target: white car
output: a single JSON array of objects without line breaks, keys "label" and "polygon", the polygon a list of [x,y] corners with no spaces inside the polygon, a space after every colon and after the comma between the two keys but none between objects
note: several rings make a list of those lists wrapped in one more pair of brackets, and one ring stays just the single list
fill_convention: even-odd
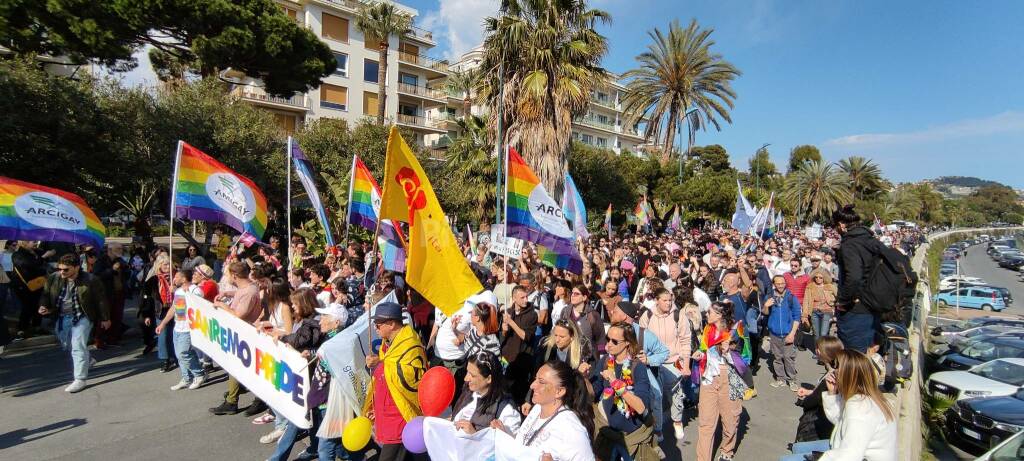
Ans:
[{"label": "white car", "polygon": [[942,279],[939,283],[939,290],[942,291],[952,290],[956,288],[958,281],[962,284],[983,285],[987,285],[987,282],[980,278],[967,276],[961,276],[953,275]]},{"label": "white car", "polygon": [[1024,384],[1024,359],[1018,358],[1005,358],[990,361],[976,366],[966,371],[950,371],[935,373],[927,380],[926,389],[931,395],[959,400],[977,397],[1011,395],[1018,391]]}]

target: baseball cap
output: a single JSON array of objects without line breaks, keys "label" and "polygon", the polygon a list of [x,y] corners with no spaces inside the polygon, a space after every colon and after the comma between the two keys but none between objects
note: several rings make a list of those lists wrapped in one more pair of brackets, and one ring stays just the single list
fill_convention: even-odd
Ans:
[{"label": "baseball cap", "polygon": [[478,304],[485,303],[494,306],[498,306],[498,302],[495,294],[490,290],[485,290],[481,292],[473,295],[469,297],[466,301],[466,305],[473,306]]},{"label": "baseball cap", "polygon": [[396,303],[390,302],[382,302],[376,306],[371,320],[387,320],[391,319],[398,320],[403,320],[402,306]]},{"label": "baseball cap", "polygon": [[196,267],[196,271],[200,273],[205,277],[209,279],[212,279],[214,275],[213,269],[209,266],[205,264],[202,264]]}]

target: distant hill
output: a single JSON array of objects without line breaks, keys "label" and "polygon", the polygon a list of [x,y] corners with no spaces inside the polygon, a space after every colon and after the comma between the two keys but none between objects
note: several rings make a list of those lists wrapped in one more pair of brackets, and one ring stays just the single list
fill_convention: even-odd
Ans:
[{"label": "distant hill", "polygon": [[930,181],[933,185],[943,185],[976,188],[994,185],[1003,185],[1000,183],[974,177],[952,176],[944,176]]}]

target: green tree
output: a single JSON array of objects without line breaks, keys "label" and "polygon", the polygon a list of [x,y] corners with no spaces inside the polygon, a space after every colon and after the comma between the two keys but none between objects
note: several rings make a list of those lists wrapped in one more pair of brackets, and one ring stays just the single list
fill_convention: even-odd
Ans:
[{"label": "green tree", "polygon": [[988,185],[977,189],[969,196],[963,199],[968,208],[982,214],[988,222],[995,221],[1007,221],[1006,214],[1011,213],[1020,214],[1024,214],[1024,208],[1019,201],[1020,199],[1014,190],[1006,186],[998,185]]},{"label": "green tree", "polygon": [[481,73],[478,68],[461,71],[457,70],[450,73],[445,82],[446,89],[450,94],[457,95],[461,95],[463,102],[463,118],[467,123],[471,123],[471,111],[474,91],[479,87],[483,80]]},{"label": "green tree", "polygon": [[[607,40],[593,28],[598,22],[607,23],[610,18],[606,12],[588,8],[584,0],[503,0],[501,16],[485,18],[484,56],[480,71],[487,75],[480,94],[495,115],[491,124],[496,124],[499,116],[507,132],[499,144],[506,143],[517,146],[550,193],[556,196],[560,193],[567,165],[573,118],[586,114],[592,89],[607,82],[607,74],[599,65],[608,48]],[[500,106],[503,81],[504,107]]]},{"label": "green tree", "polygon": [[410,30],[412,18],[408,15],[396,9],[394,4],[382,1],[364,4],[357,19],[356,26],[366,37],[379,43],[378,74],[378,108],[377,121],[378,125],[383,125],[386,103],[386,80],[388,63],[389,39],[391,35],[401,36]]},{"label": "green tree", "polygon": [[812,145],[801,145],[791,149],[788,169],[788,173],[796,172],[803,164],[811,162],[822,162],[822,157],[818,148]]},{"label": "green tree", "polygon": [[497,171],[497,163],[491,154],[493,146],[485,119],[473,115],[458,121],[460,135],[454,139],[447,151],[448,155],[443,165],[442,182],[439,193],[446,198],[447,204],[463,218],[480,222],[487,221],[494,217]]},{"label": "green tree", "polygon": [[[604,212],[611,203],[613,211],[613,226],[617,228],[626,222],[626,213],[632,210],[640,196],[639,190],[644,160],[629,153],[618,155],[608,149],[602,149],[575,142],[571,146],[569,169],[587,208],[590,227],[597,228],[603,225]],[[617,187],[608,187],[613,183]]]},{"label": "green tree", "polygon": [[0,7],[0,42],[17,53],[38,53],[70,56],[77,64],[92,60],[120,69],[135,67],[133,53],[144,46],[150,46],[165,54],[162,62],[198,63],[199,75],[215,76],[218,71],[230,68],[262,80],[270,93],[288,96],[297,91],[306,91],[319,85],[321,79],[334,71],[337,63],[329,48],[314,33],[287,17],[274,0],[168,0],[157,2],[126,0],[88,1],[84,0],[4,1]]},{"label": "green tree", "polygon": [[882,191],[886,186],[885,181],[882,177],[881,169],[872,161],[863,157],[857,156],[852,156],[847,158],[840,160],[838,164],[841,170],[846,173],[849,178],[852,191],[855,199],[870,197]]},{"label": "green tree", "polygon": [[840,206],[852,202],[852,196],[846,175],[829,163],[818,161],[812,161],[802,165],[787,178],[783,198],[791,203],[795,208],[798,217],[806,218],[807,221],[818,219],[823,221],[828,219],[832,212]]},{"label": "green tree", "polygon": [[[688,154],[694,143],[696,131],[710,124],[720,131],[719,119],[731,123],[730,111],[734,106],[736,95],[730,84],[741,72],[719,54],[711,52],[714,41],[710,39],[713,29],[701,29],[694,18],[685,30],[676,19],[671,23],[667,35],[657,28],[648,33],[653,43],[648,45],[647,50],[636,57],[639,67],[626,72],[623,77],[629,80],[623,106],[627,115],[627,126],[632,126],[645,117],[649,120],[645,129],[645,137],[657,143],[663,141],[662,164],[668,161],[677,127],[686,117],[688,124]],[[686,113],[692,108],[698,109],[687,117]]]},{"label": "green tree", "polygon": [[[731,169],[728,153],[722,145],[711,145],[693,148],[691,152],[691,160],[688,165],[694,174],[698,174],[704,172],[721,172]],[[686,177],[689,179],[692,175],[687,173]]]},{"label": "green tree", "polygon": [[929,184],[923,183],[908,186],[908,191],[914,198],[917,203],[918,207],[915,219],[916,221],[927,224],[934,224],[946,221],[943,212],[943,199],[941,194],[933,189]]},{"label": "green tree", "polygon": [[767,149],[759,149],[749,161],[748,166],[749,179],[746,185],[749,187],[762,187],[771,188],[774,179],[778,174],[776,166],[771,160]]}]

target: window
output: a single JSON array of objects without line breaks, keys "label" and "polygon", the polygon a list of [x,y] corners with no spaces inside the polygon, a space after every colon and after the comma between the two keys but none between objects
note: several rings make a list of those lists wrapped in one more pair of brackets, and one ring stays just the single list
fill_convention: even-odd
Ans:
[{"label": "window", "polygon": [[337,65],[336,69],[333,74],[339,76],[348,77],[348,55],[340,53],[335,53],[335,57]]},{"label": "window", "polygon": [[593,136],[588,134],[582,134],[580,139],[582,143],[589,144],[593,144]]},{"label": "window", "polygon": [[322,84],[320,88],[320,106],[326,108],[341,110],[347,110],[347,88],[328,84]]},{"label": "window", "polygon": [[607,147],[607,139],[599,137],[597,138],[596,139],[596,145],[600,147]]},{"label": "window", "polygon": [[301,23],[298,16],[298,12],[295,10],[288,8],[282,6],[282,9],[285,14],[291,19]]},{"label": "window", "polygon": [[399,104],[398,109],[398,113],[403,115],[410,116],[418,116],[418,107],[416,106],[405,104]]},{"label": "window", "polygon": [[418,76],[411,74],[403,73],[399,73],[399,79],[400,83],[413,86],[418,86]]},{"label": "window", "polygon": [[378,62],[373,60],[368,59],[364,59],[364,80],[368,82],[378,83],[378,79],[379,67]]},{"label": "window", "polygon": [[364,92],[363,99],[363,114],[373,116],[378,116],[378,96],[376,93],[368,92]]},{"label": "window", "polygon": [[419,54],[419,47],[415,45],[405,42],[401,42],[399,45],[399,52],[404,53],[410,54],[415,56]]},{"label": "window", "polygon": [[602,124],[609,124],[608,119],[609,118],[605,115],[598,115],[596,120]]},{"label": "window", "polygon": [[364,47],[368,50],[379,51],[380,47],[381,41],[373,37],[368,35],[364,35]]},{"label": "window", "polygon": [[322,36],[334,40],[347,43],[349,39],[348,34],[348,28],[349,24],[347,19],[336,16],[326,13],[322,13]]}]

